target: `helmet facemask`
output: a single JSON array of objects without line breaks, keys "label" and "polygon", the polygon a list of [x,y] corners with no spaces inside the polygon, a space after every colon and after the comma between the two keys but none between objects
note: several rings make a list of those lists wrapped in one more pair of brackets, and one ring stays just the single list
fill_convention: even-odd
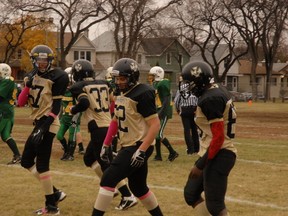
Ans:
[{"label": "helmet facemask", "polygon": [[41,74],[47,73],[50,69],[51,68],[53,59],[54,59],[53,52],[48,46],[44,45],[39,45],[35,47],[34,47],[31,52],[31,58],[33,66],[37,71]]},{"label": "helmet facemask", "polygon": [[210,67],[207,63],[203,62],[189,62],[191,63],[186,64],[183,69],[181,75],[183,79],[182,83],[186,83],[189,84],[188,89],[191,93],[197,97],[201,96],[205,90],[211,86],[212,76],[212,71]]},{"label": "helmet facemask", "polygon": [[[111,74],[114,78],[115,80],[116,94],[118,94],[121,92],[125,93],[126,92],[132,88],[137,84],[139,77],[139,71],[137,62],[135,60],[128,58],[123,58],[121,59],[120,59],[114,64],[113,69]],[[126,83],[123,82],[125,81],[121,78],[116,78],[119,77],[126,77]]]}]

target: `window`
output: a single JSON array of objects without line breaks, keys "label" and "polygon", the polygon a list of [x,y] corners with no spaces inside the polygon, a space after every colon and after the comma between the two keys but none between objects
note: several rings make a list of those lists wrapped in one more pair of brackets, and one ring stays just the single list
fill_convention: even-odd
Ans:
[{"label": "window", "polygon": [[74,61],[81,59],[85,59],[89,61],[91,61],[91,52],[89,51],[74,51]]},{"label": "window", "polygon": [[138,64],[142,64],[142,56],[143,55],[139,54],[137,56],[137,62]]},{"label": "window", "polygon": [[22,51],[23,50],[19,49],[17,51],[17,59],[22,59]]},{"label": "window", "polygon": [[171,64],[171,54],[170,53],[166,53],[166,64]]},{"label": "window", "polygon": [[179,54],[179,60],[178,58],[180,65],[183,65],[183,58],[182,54]]},{"label": "window", "polygon": [[78,51],[74,51],[74,61],[78,60],[79,58],[79,52]]}]

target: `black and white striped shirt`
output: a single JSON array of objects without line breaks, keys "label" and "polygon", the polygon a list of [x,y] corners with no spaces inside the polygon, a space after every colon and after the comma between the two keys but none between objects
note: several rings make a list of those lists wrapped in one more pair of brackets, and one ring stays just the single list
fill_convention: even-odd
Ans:
[{"label": "black and white striped shirt", "polygon": [[180,90],[177,90],[174,101],[175,107],[177,111],[181,109],[181,107],[197,106],[198,100],[198,98],[192,94],[191,93],[188,97],[188,95],[185,97],[181,96],[180,92],[178,91]]}]

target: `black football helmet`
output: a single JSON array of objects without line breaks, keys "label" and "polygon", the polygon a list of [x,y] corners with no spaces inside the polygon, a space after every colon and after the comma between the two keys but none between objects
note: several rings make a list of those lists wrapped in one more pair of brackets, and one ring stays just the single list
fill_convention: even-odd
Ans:
[{"label": "black football helmet", "polygon": [[[212,77],[212,70],[210,66],[206,63],[202,61],[194,61],[196,62],[191,62],[186,64],[183,69],[181,75],[183,80],[179,84],[179,89],[182,96],[184,97],[191,94],[191,93],[197,97],[201,96],[206,88],[211,84]],[[185,88],[182,87],[185,86]]]},{"label": "black football helmet", "polygon": [[[31,50],[30,57],[32,61],[33,67],[38,71],[42,73],[44,73],[48,72],[51,67],[52,63],[53,59],[54,61],[54,56],[53,52],[51,48],[45,45],[37,45]],[[48,64],[46,68],[44,69],[40,69],[38,63],[36,62],[42,59],[43,60],[47,60]]]},{"label": "black football helmet", "polygon": [[124,76],[128,78],[127,85],[125,89],[121,89],[118,87],[120,86],[115,83],[116,89],[116,91],[120,91],[125,92],[132,88],[132,87],[136,85],[139,79],[139,71],[137,62],[135,60],[128,58],[120,58],[114,65],[111,74],[114,77],[120,76]]},{"label": "black football helmet", "polygon": [[71,72],[72,74],[73,80],[76,82],[84,80],[86,78],[94,78],[94,71],[92,63],[90,61],[83,59],[79,59],[81,60],[78,60],[73,63]]}]

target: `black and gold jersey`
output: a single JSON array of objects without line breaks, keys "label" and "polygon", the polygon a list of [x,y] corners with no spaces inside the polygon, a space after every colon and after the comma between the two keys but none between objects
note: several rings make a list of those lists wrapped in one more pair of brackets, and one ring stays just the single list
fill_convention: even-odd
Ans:
[{"label": "black and gold jersey", "polygon": [[157,111],[155,101],[155,92],[154,88],[145,84],[138,84],[125,93],[117,96],[115,103],[115,115],[118,122],[118,134],[119,144],[124,147],[135,145],[137,141],[142,141],[146,135],[148,130],[148,126],[146,120],[153,118],[157,115]]},{"label": "black and gold jersey", "polygon": [[200,148],[199,155],[203,156],[209,146],[212,139],[212,135],[210,127],[210,124],[214,122],[224,121],[225,129],[224,127],[225,133],[225,139],[223,144],[221,148],[229,149],[235,153],[237,152],[232,140],[235,136],[236,110],[234,106],[227,90],[214,83],[211,88],[204,92],[204,94],[199,98],[196,113],[196,122],[199,127],[202,131],[200,143]]},{"label": "black and gold jersey", "polygon": [[46,115],[47,116],[51,112],[53,101],[53,99],[62,99],[67,87],[69,81],[67,73],[60,69],[51,69],[51,71],[40,76],[36,74],[33,79],[31,89],[30,87],[28,102],[32,109],[31,118],[37,120]]},{"label": "black and gold jersey", "polygon": [[94,119],[99,127],[108,127],[111,121],[111,117],[109,108],[111,103],[110,98],[112,94],[112,89],[109,88],[107,81],[103,80],[96,80],[92,79],[90,80],[80,81],[74,84],[70,89],[71,92],[76,99],[78,99],[81,97],[87,97],[89,101],[90,105],[87,110],[83,112],[83,118],[88,122]]}]

